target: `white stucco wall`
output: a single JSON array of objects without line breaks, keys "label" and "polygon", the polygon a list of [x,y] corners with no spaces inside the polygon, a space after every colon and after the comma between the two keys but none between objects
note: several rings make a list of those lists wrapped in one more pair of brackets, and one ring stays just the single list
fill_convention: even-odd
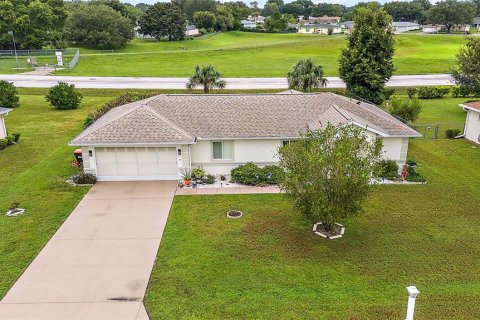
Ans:
[{"label": "white stucco wall", "polygon": [[0,116],[0,139],[2,139],[6,137],[7,135],[6,128],[3,116],[1,114]]},{"label": "white stucco wall", "polygon": [[468,110],[466,122],[465,133],[465,138],[472,141],[476,143],[480,143],[480,112],[472,111],[473,110]]},{"label": "white stucco wall", "polygon": [[[192,167],[202,166],[208,174],[229,174],[232,169],[238,166],[246,163],[250,161],[262,166],[271,164],[275,164],[279,161],[276,155],[278,149],[282,144],[282,140],[273,140],[275,139],[261,140],[249,139],[247,140],[237,140],[233,141],[233,160],[214,160],[213,158],[212,141],[202,140],[191,146],[192,162]],[[213,140],[217,142],[221,140]]]},{"label": "white stucco wall", "polygon": [[400,168],[405,164],[407,158],[408,146],[409,138],[383,138],[382,158],[386,159],[395,160]]},{"label": "white stucco wall", "polygon": [[[251,140],[239,140],[233,141],[234,154],[233,155],[233,160],[213,160],[212,141],[197,141],[197,144],[191,146],[192,160],[192,167],[202,166],[208,174],[229,174],[231,169],[250,161],[260,166],[278,163],[277,149],[283,144],[282,140]],[[409,138],[383,138],[383,143],[382,158],[395,160],[400,168],[404,165],[407,158],[408,146]],[[368,134],[371,139],[374,135]]]}]

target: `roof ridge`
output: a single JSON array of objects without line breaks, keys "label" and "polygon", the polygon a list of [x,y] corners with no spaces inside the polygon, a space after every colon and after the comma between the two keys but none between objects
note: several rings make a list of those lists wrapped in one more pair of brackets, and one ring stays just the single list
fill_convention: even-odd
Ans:
[{"label": "roof ridge", "polygon": [[172,128],[174,129],[186,137],[193,139],[194,137],[193,135],[181,128],[163,115],[159,112],[148,105],[143,105],[148,111],[156,117],[167,124]]}]

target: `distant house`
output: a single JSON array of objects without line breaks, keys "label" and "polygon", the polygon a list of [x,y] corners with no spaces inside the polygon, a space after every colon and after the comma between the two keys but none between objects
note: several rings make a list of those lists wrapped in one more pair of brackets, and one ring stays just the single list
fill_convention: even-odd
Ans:
[{"label": "distant house", "polygon": [[464,130],[464,134],[465,138],[478,144],[480,144],[480,101],[475,101],[471,102],[467,102],[459,105],[461,107],[467,112],[467,115]]},{"label": "distant house", "polygon": [[256,28],[256,22],[248,20],[241,20],[241,23],[244,28],[252,29]]},{"label": "distant house", "polygon": [[0,107],[0,139],[3,139],[7,137],[7,133],[6,126],[4,120],[4,116],[8,115],[9,112],[13,110],[12,109]]},{"label": "distant house", "polygon": [[327,24],[305,24],[298,27],[298,33],[311,34],[328,34],[328,30],[332,28],[332,34],[338,34],[342,33],[342,29],[339,25]]},{"label": "distant house", "polygon": [[193,25],[187,25],[186,28],[185,34],[188,36],[196,36],[200,35],[200,33],[197,27]]},{"label": "distant house", "polygon": [[420,24],[416,23],[409,22],[405,22],[401,21],[402,22],[394,22],[392,23],[392,27],[395,32],[404,32],[408,31],[419,30],[420,28]]},{"label": "distant house", "polygon": [[[426,25],[422,26],[422,32],[432,34],[442,32],[447,32],[447,27],[444,25]],[[459,32],[468,33],[470,30],[470,25],[455,25],[451,27],[450,31],[453,32]]]},{"label": "distant house", "polygon": [[339,24],[342,28],[347,29],[353,29],[353,26],[354,22],[352,21],[344,21]]},{"label": "distant house", "polygon": [[304,19],[305,23],[314,24],[330,24],[337,25],[340,21],[341,18],[339,17],[333,16],[329,16],[317,17],[309,16],[309,18],[305,20]]},{"label": "distant house", "polygon": [[265,17],[263,16],[257,16],[249,15],[247,19],[249,21],[251,21],[259,24],[263,24],[265,21]]},{"label": "distant house", "polygon": [[475,17],[473,21],[472,26],[475,28],[480,28],[480,17]]}]

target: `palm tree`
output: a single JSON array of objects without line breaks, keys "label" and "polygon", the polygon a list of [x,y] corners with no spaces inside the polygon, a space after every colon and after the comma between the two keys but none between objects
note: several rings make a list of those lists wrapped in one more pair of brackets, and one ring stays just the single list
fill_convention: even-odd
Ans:
[{"label": "palm tree", "polygon": [[186,86],[191,90],[199,85],[203,85],[204,93],[208,93],[214,88],[224,89],[226,85],[226,81],[220,80],[221,75],[217,69],[212,65],[206,65],[202,66],[196,65],[194,72]]},{"label": "palm tree", "polygon": [[312,58],[298,60],[297,65],[294,65],[287,75],[289,87],[291,89],[295,89],[304,92],[310,92],[320,87],[325,87],[328,81],[324,76],[323,66],[317,64]]}]

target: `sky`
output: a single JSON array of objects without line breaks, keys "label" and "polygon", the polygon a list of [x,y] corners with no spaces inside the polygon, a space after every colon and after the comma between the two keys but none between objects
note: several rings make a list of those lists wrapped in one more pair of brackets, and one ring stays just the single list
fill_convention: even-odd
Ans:
[{"label": "sky", "polygon": [[[359,2],[362,2],[362,0],[313,0],[314,3],[324,2],[331,3],[335,3],[342,4],[346,6],[352,6]],[[151,4],[158,2],[169,2],[169,0],[122,0],[122,2],[127,2],[132,4],[136,4],[141,2]],[[259,4],[261,8],[267,0],[257,0]],[[383,3],[388,2],[385,0],[377,0],[378,2]],[[250,0],[241,0],[243,1],[248,4],[249,4]],[[284,2],[292,2],[289,0],[284,0]],[[224,0],[219,0],[222,2],[227,2]],[[364,3],[367,0],[363,0]]]}]

